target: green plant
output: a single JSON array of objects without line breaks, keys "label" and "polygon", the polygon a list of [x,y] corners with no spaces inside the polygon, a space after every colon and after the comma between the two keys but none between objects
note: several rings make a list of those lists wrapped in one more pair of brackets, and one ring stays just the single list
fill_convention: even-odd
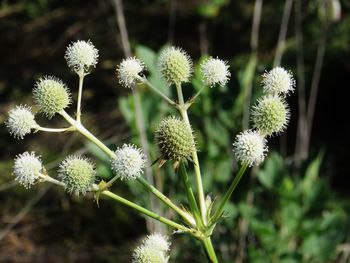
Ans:
[{"label": "green plant", "polygon": [[[177,99],[173,99],[152,84],[142,73],[145,67],[141,60],[134,58],[128,58],[121,63],[116,70],[121,84],[128,88],[148,87],[150,91],[159,96],[176,111],[182,118],[168,117],[161,122],[155,133],[156,142],[159,152],[159,157],[155,162],[161,166],[167,161],[172,162],[176,175],[182,178],[188,206],[183,203],[180,207],[143,178],[141,173],[145,167],[145,158],[142,150],[131,144],[122,146],[114,152],[89,131],[81,122],[81,104],[84,78],[97,64],[98,52],[91,42],[77,41],[68,46],[65,57],[68,65],[79,77],[76,118],[71,117],[65,110],[71,104],[71,97],[68,89],[62,81],[52,77],[40,78],[33,91],[34,103],[46,117],[51,118],[57,114],[64,118],[70,126],[65,128],[50,128],[42,127],[34,121],[30,110],[19,107],[9,112],[10,116],[6,124],[11,134],[22,139],[30,130],[52,132],[78,132],[105,153],[109,158],[115,176],[107,182],[103,180],[96,180],[96,171],[93,163],[84,156],[69,156],[61,163],[58,173],[58,180],[51,177],[34,153],[25,153],[17,157],[15,161],[14,174],[19,182],[28,187],[35,183],[46,181],[62,186],[70,193],[78,195],[92,192],[98,202],[101,196],[109,197],[173,228],[179,233],[186,233],[200,240],[204,246],[209,262],[219,262],[211,240],[214,229],[221,219],[232,194],[248,167],[262,164],[267,151],[267,137],[280,132],[285,129],[289,119],[289,111],[283,98],[294,89],[294,81],[290,73],[285,74],[285,70],[264,75],[264,87],[265,97],[257,103],[252,112],[254,128],[238,134],[233,144],[233,151],[241,167],[222,198],[218,198],[216,203],[211,201],[211,198],[205,196],[202,179],[202,171],[197,153],[196,134],[192,130],[188,114],[189,110],[204,90],[226,84],[230,75],[227,64],[219,59],[204,60],[200,67],[201,79],[204,84],[192,98],[185,100],[183,93],[183,85],[191,79],[193,68],[191,59],[182,49],[171,47],[165,49],[159,56],[158,65],[161,75],[167,84],[166,89],[176,89]],[[170,209],[177,213],[182,220],[181,222],[164,217],[146,208],[128,200],[108,190],[119,179],[137,180],[148,192],[153,194]],[[169,259],[163,253],[159,253],[152,247],[144,245],[135,250],[134,262],[165,262]],[[187,172],[193,170],[193,176],[196,192],[192,188],[192,181]],[[35,166],[27,165],[29,157],[31,161]],[[21,125],[21,120],[25,120],[26,125]]]}]

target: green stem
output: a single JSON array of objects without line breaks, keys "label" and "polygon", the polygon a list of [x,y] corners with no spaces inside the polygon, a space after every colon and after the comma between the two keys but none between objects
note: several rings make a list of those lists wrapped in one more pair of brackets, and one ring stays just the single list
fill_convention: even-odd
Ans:
[{"label": "green stem", "polygon": [[172,106],[174,106],[177,104],[174,101],[169,98],[163,93],[158,89],[151,84],[147,79],[139,76],[138,78],[140,82],[141,82],[149,87],[149,88],[163,99]]},{"label": "green stem", "polygon": [[36,131],[40,131],[56,133],[71,131],[72,131],[76,130],[72,127],[64,128],[51,128],[38,126],[36,127],[35,128]]},{"label": "green stem", "polygon": [[81,70],[83,71],[78,73],[79,79],[79,85],[78,94],[77,105],[76,120],[79,124],[81,121],[81,103],[82,97],[83,81],[85,76],[83,70]]},{"label": "green stem", "polygon": [[223,212],[224,208],[226,204],[229,200],[232,194],[242,177],[248,166],[248,164],[243,164],[240,169],[238,173],[234,179],[226,193],[220,203],[218,207],[218,208],[213,216],[212,221],[212,223],[215,223],[221,216]]},{"label": "green stem", "polygon": [[65,185],[64,183],[57,180],[53,178],[48,175],[42,174],[40,174],[40,178],[47,182],[48,182],[64,187]]},{"label": "green stem", "polygon": [[186,168],[183,162],[181,162],[180,165],[179,169],[179,173],[182,175],[185,188],[187,195],[187,196],[191,210],[195,217],[197,225],[201,227],[203,227],[203,223],[198,206],[193,193],[191,185],[189,181],[188,175],[186,169]]},{"label": "green stem", "polygon": [[173,221],[163,217],[155,213],[136,204],[109,191],[104,191],[100,193],[105,196],[109,197],[134,209],[141,213],[146,215],[159,221],[169,226],[182,231],[186,232],[190,232],[192,231],[188,228]]},{"label": "green stem", "polygon": [[[196,187],[198,195],[198,199],[202,218],[204,224],[206,224],[206,207],[204,193],[202,180],[200,168],[198,158],[197,152],[195,149],[192,153],[192,158],[194,166],[195,175]],[[181,85],[177,84],[176,87],[180,106],[178,108],[182,117],[186,124],[187,123],[190,127],[190,124],[183,96],[182,91]]]},{"label": "green stem", "polygon": [[207,253],[207,255],[211,263],[218,263],[218,260],[214,249],[211,241],[210,237],[206,237],[208,238],[204,238],[203,241],[204,246]]},{"label": "green stem", "polygon": [[192,216],[191,216],[173,203],[170,199],[163,194],[157,189],[146,181],[144,178],[140,177],[137,180],[148,190],[152,193],[160,200],[167,205],[176,212],[188,223],[193,226],[197,225],[196,224],[196,223]]},{"label": "green stem", "polygon": [[[104,152],[112,159],[115,159],[116,157],[115,153],[112,151],[102,142],[87,130],[82,124],[78,123],[72,118],[64,111],[61,111],[60,114],[74,127],[83,135],[89,140],[94,143]],[[170,201],[170,199],[168,198],[158,190],[147,182],[147,181],[140,177],[139,176],[138,180],[147,190],[151,192],[160,200],[176,212],[181,216],[189,223],[192,225],[194,223],[194,219],[191,217]],[[116,180],[115,176],[113,179],[112,177],[113,182],[111,184]],[[109,184],[109,182],[106,183]]]},{"label": "green stem", "polygon": [[72,118],[63,110],[60,113],[65,119],[83,135],[89,140],[94,143],[104,152],[111,158],[113,159],[116,157],[115,153],[111,150],[102,142],[92,134],[80,123],[79,123]]}]

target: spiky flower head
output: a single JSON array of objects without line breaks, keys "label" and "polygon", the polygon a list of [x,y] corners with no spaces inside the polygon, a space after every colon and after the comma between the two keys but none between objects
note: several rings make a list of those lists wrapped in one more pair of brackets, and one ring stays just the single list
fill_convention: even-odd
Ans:
[{"label": "spiky flower head", "polygon": [[263,78],[262,82],[263,86],[263,89],[266,94],[275,95],[280,95],[284,96],[288,95],[289,92],[294,92],[295,82],[291,72],[288,71],[281,67],[275,67],[270,71],[263,74]]},{"label": "spiky flower head", "polygon": [[192,153],[196,148],[191,128],[188,124],[176,117],[170,116],[162,120],[155,132],[155,140],[159,150],[164,160],[173,160],[178,161],[182,159],[188,159]]},{"label": "spiky flower head", "polygon": [[32,113],[31,108],[25,105],[20,105],[12,109],[8,112],[9,116],[5,124],[8,129],[9,133],[16,138],[21,139],[23,139],[25,135],[31,133],[31,130],[36,128],[38,125],[35,120],[34,114]]},{"label": "spiky flower head", "polygon": [[143,241],[143,246],[155,249],[160,251],[165,252],[169,251],[170,247],[170,244],[167,237],[157,233],[153,233],[155,234],[148,235]]},{"label": "spiky flower head", "polygon": [[91,189],[92,185],[95,181],[96,173],[94,165],[88,158],[82,156],[72,155],[67,157],[62,161],[59,167],[58,176],[63,183],[65,184],[65,188],[68,193],[73,193],[76,195],[80,194],[85,195],[88,190]]},{"label": "spiky flower head", "polygon": [[254,128],[257,128],[260,133],[265,136],[270,136],[274,134],[278,134],[282,132],[286,128],[289,121],[290,113],[289,109],[286,103],[278,96],[267,95],[269,96],[265,96],[258,100],[257,104],[253,106],[252,113],[252,119]]},{"label": "spiky flower head", "polygon": [[123,85],[124,87],[128,88],[132,88],[136,83],[140,73],[145,69],[144,63],[140,60],[136,58],[132,57],[130,58],[124,59],[117,68],[116,71],[117,74],[119,79],[119,83]]},{"label": "spiky flower head", "polygon": [[246,164],[250,166],[254,166],[258,165],[263,162],[265,155],[267,151],[266,140],[259,132],[251,130],[247,130],[237,135],[235,140],[233,144],[234,149],[233,150],[235,154],[237,161],[242,164]]},{"label": "spiky flower head", "polygon": [[79,40],[71,43],[67,48],[65,54],[65,58],[69,67],[73,70],[79,75],[84,74],[90,73],[91,69],[95,67],[98,61],[99,56],[98,51],[90,41]]},{"label": "spiky flower head", "polygon": [[13,173],[15,177],[16,182],[17,181],[26,188],[29,188],[37,182],[41,175],[43,170],[42,163],[40,159],[40,157],[36,156],[34,152],[25,152],[16,156],[13,169]]},{"label": "spiky flower head", "polygon": [[229,67],[226,62],[217,58],[210,58],[206,60],[201,64],[201,72],[203,77],[203,81],[206,86],[214,87],[217,84],[224,86],[227,82],[228,81],[230,76]]},{"label": "spiky flower head", "polygon": [[133,254],[132,257],[132,263],[166,263],[168,262],[168,258],[163,252],[149,247],[141,246],[135,249]]},{"label": "spiky flower head", "polygon": [[192,72],[192,62],[190,58],[185,51],[180,48],[174,47],[169,47],[162,51],[159,57],[158,61],[158,65],[163,78],[164,78],[169,85],[173,84],[180,85],[181,83],[188,82]]},{"label": "spiky flower head", "polygon": [[43,112],[48,118],[52,118],[56,114],[68,107],[71,102],[70,94],[66,85],[59,79],[55,77],[51,76],[48,76],[41,78],[37,81],[33,90],[33,95],[34,101],[39,108],[41,112]]},{"label": "spiky flower head", "polygon": [[112,169],[116,175],[120,176],[121,179],[131,180],[137,178],[142,174],[145,167],[146,158],[144,154],[141,149],[137,148],[134,144],[124,144],[123,146],[118,148],[115,152],[116,156],[111,162],[112,166]]}]

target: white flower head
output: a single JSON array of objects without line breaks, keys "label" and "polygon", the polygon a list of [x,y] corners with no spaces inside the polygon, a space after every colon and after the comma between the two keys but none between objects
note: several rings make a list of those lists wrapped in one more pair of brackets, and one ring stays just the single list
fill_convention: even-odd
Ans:
[{"label": "white flower head", "polygon": [[75,155],[70,155],[63,160],[59,166],[58,177],[65,185],[65,190],[69,193],[77,195],[85,195],[87,191],[89,191],[95,181],[96,175],[95,165],[87,158],[83,156]]},{"label": "white flower head", "polygon": [[214,87],[217,84],[224,86],[228,81],[230,76],[229,67],[226,62],[217,58],[210,58],[206,60],[201,64],[201,72],[203,77],[203,81],[206,86]]},{"label": "white flower head", "polygon": [[259,132],[251,130],[247,130],[237,135],[235,140],[233,144],[234,149],[233,150],[235,154],[237,160],[242,164],[248,164],[249,166],[253,166],[258,165],[263,162],[265,156],[268,149],[266,145],[266,140]]},{"label": "white flower head", "polygon": [[266,94],[275,95],[281,95],[285,96],[289,94],[289,92],[293,92],[296,84],[291,72],[288,71],[281,67],[275,67],[270,71],[263,74],[263,79],[262,81],[263,89]]},{"label": "white flower head", "polygon": [[169,258],[168,256],[167,256],[161,251],[147,247],[143,246],[138,246],[134,251],[132,257],[132,263],[167,263]]},{"label": "white flower head", "polygon": [[169,251],[170,247],[170,243],[168,241],[168,237],[157,233],[153,233],[155,234],[148,235],[143,241],[143,244],[144,246],[164,252],[165,252]]},{"label": "white flower head", "polygon": [[124,144],[123,146],[118,148],[115,152],[116,158],[111,160],[112,169],[116,175],[117,175],[122,179],[130,180],[135,179],[141,176],[145,167],[146,162],[146,158],[144,154],[141,149],[137,148],[134,144]]},{"label": "white flower head", "polygon": [[9,133],[16,138],[21,139],[23,139],[25,135],[31,133],[31,130],[36,128],[38,125],[35,120],[34,114],[32,113],[31,108],[25,105],[24,106],[20,105],[12,109],[8,112],[9,116],[5,124],[8,129]]},{"label": "white flower head", "polygon": [[99,56],[98,51],[91,42],[90,40],[87,41],[80,40],[71,43],[67,48],[65,54],[65,58],[69,67],[73,70],[78,74],[88,74],[91,70],[91,69],[95,67],[98,61]]},{"label": "white flower head", "polygon": [[134,57],[129,57],[131,58],[124,59],[117,68],[116,71],[119,79],[119,83],[123,85],[124,87],[128,88],[132,88],[136,83],[140,73],[144,71],[145,67],[144,63],[140,60]]},{"label": "white flower head", "polygon": [[29,188],[37,182],[41,175],[43,170],[42,163],[40,159],[40,157],[36,156],[34,152],[28,153],[30,152],[25,152],[16,156],[13,169],[13,173],[15,177],[16,182],[17,181],[26,188]]}]

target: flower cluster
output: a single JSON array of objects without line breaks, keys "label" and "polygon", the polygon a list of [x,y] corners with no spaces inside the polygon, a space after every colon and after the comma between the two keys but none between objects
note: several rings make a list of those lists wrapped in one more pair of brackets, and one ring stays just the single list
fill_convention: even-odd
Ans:
[{"label": "flower cluster", "polygon": [[116,175],[123,179],[129,180],[134,179],[140,177],[143,172],[144,167],[145,169],[146,158],[142,150],[131,144],[124,144],[122,147],[118,148],[115,152],[116,157],[111,160],[112,169]]},{"label": "flower cluster", "polygon": [[287,128],[290,116],[290,111],[283,97],[285,97],[290,92],[294,90],[295,84],[292,74],[282,68],[278,67],[264,74],[262,80],[264,96],[258,100],[256,104],[252,108],[251,117],[253,124],[254,130],[245,131],[237,136],[233,144],[236,157],[239,162],[251,166],[260,164],[264,159],[267,149],[265,137],[279,134]]},{"label": "flower cluster", "polygon": [[143,241],[141,245],[135,249],[132,258],[132,263],[168,263],[169,257],[167,254],[170,248],[170,244],[168,241],[167,237],[159,234],[153,234],[146,237]]},{"label": "flower cluster", "polygon": [[38,125],[35,120],[35,117],[31,110],[31,108],[25,105],[24,106],[20,105],[12,109],[8,112],[9,117],[5,123],[6,127],[7,127],[10,134],[19,139],[23,139],[25,135],[31,133],[31,130],[39,126]]},{"label": "flower cluster", "polygon": [[128,58],[123,60],[119,66],[117,67],[116,71],[119,78],[119,83],[128,88],[132,88],[136,83],[138,78],[140,77],[140,73],[145,69],[144,63],[140,60],[132,57],[133,58]]},{"label": "flower cluster", "polygon": [[15,159],[13,169],[13,173],[15,177],[16,182],[17,181],[26,188],[29,188],[36,183],[41,176],[43,171],[43,168],[42,163],[40,157],[36,156],[34,152],[28,153],[30,152],[24,152],[24,153],[17,155]]}]

